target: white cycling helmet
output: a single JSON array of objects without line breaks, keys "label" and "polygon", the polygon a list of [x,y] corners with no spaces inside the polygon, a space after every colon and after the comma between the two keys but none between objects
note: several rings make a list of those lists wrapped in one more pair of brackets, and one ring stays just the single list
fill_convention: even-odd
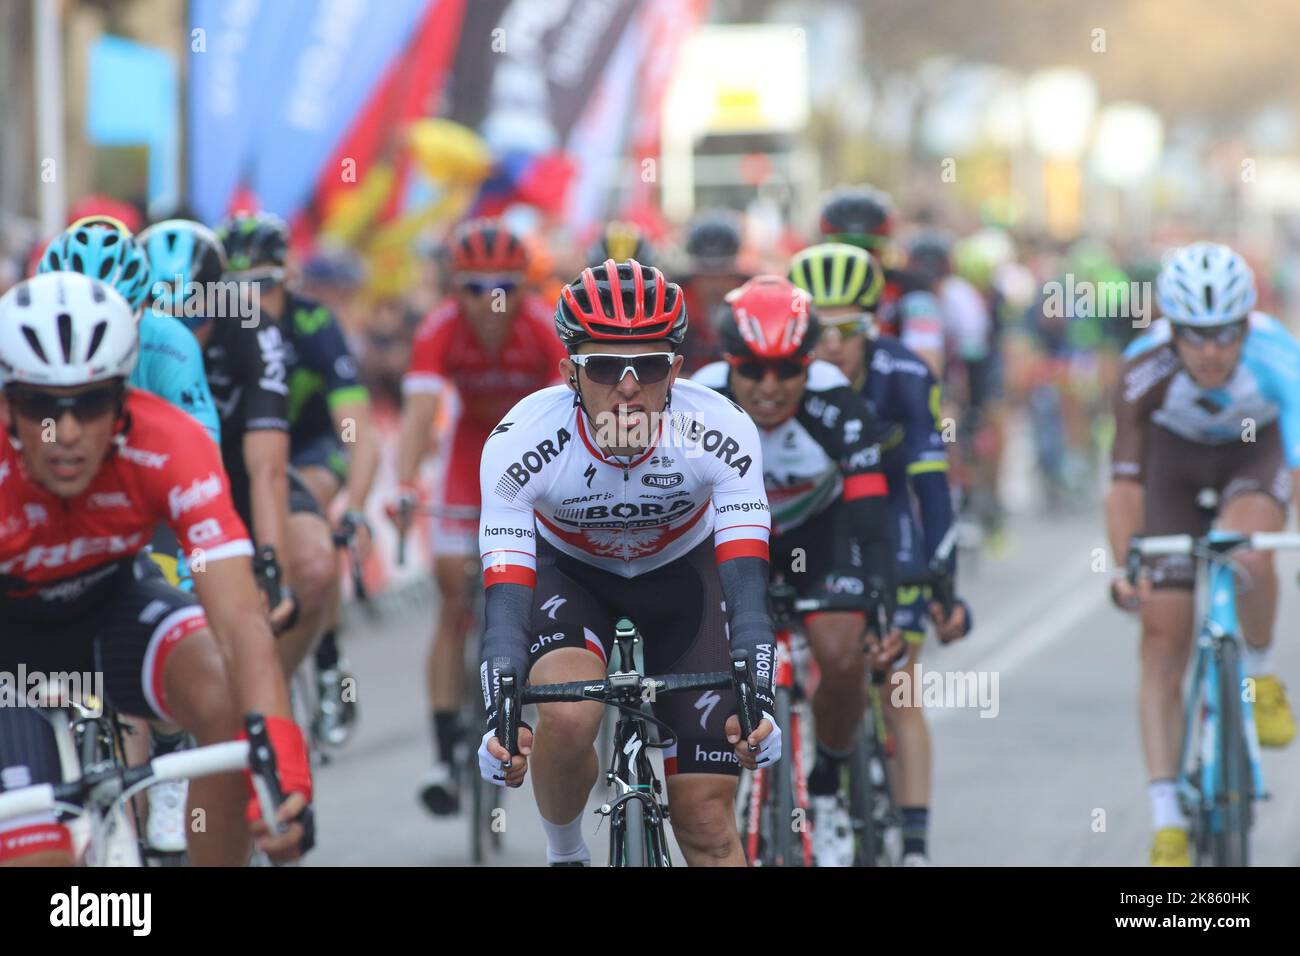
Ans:
[{"label": "white cycling helmet", "polygon": [[53,387],[76,386],[129,377],[137,361],[138,333],[133,311],[121,294],[107,284],[75,272],[48,272],[20,282],[0,298],[0,385],[19,383]]},{"label": "white cycling helmet", "polygon": [[1174,250],[1166,256],[1157,279],[1157,300],[1163,315],[1175,324],[1203,327],[1226,324],[1245,318],[1254,307],[1257,297],[1253,272],[1242,257],[1225,245],[1206,242],[1200,242]]}]

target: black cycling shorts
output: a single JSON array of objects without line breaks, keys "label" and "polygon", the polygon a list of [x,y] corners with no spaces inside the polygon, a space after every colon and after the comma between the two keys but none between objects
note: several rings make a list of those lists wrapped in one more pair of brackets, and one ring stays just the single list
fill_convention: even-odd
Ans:
[{"label": "black cycling shorts", "polygon": [[347,481],[349,458],[344,445],[335,433],[329,431],[301,441],[294,437],[291,444],[290,461],[294,468],[314,466],[326,469],[338,480],[340,488]]},{"label": "black cycling shorts", "polygon": [[310,488],[292,466],[288,469],[289,487],[289,514],[310,513],[323,518],[324,514],[320,506]]},{"label": "black cycling shorts", "polygon": [[[537,578],[531,624],[530,666],[549,652],[566,647],[586,648],[607,663],[614,646],[614,626],[619,617],[629,617],[641,633],[645,674],[727,672],[731,667],[723,595],[711,537],[678,560],[630,579],[591,566],[560,553],[539,537],[537,541]],[[674,729],[678,742],[664,751],[666,773],[740,774],[740,766],[725,733],[725,721],[735,710],[734,692],[708,690],[665,696],[651,704],[655,716]]]},{"label": "black cycling shorts", "polygon": [[[863,551],[854,535],[842,533],[839,527],[843,520],[842,501],[836,501],[820,513],[794,528],[772,537],[769,544],[771,574],[774,578],[779,576],[796,589],[799,599],[834,599],[839,603],[851,602],[853,595],[851,589],[863,580]],[[845,578],[853,582],[845,586]]]},{"label": "black cycling shorts", "polygon": [[[48,628],[11,622],[0,636],[0,676],[8,685],[0,712],[0,792],[35,784],[61,782],[62,776],[55,734],[43,711],[26,705],[33,675],[69,674],[83,697],[91,693],[106,699],[121,713],[170,720],[162,679],[168,654],[185,638],[208,625],[204,613],[193,597],[168,585],[152,561],[126,560],[117,572],[113,597],[78,628]],[[49,814],[0,823],[0,859],[45,849],[67,848],[66,833]]]}]

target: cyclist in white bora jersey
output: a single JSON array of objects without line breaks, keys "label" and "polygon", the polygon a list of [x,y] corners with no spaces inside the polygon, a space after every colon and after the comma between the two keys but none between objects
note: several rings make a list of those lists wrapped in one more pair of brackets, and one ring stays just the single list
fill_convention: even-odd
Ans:
[{"label": "cyclist in white bora jersey", "polygon": [[[677,732],[678,744],[664,753],[675,836],[689,865],[746,865],[735,822],[734,803],[739,770],[780,759],[780,733],[771,716],[774,634],[766,608],[769,516],[757,430],[740,409],[710,389],[678,378],[687,319],[681,289],[655,268],[610,260],[583,272],[561,295],[555,322],[570,355],[559,363],[566,384],[536,391],[513,408],[487,440],[482,459],[480,544],[485,570],[487,624],[483,650],[484,699],[492,711],[501,674],[512,673],[535,684],[598,679],[605,674],[616,619],[629,616],[643,633],[646,672],[698,673],[728,669],[730,648],[747,650],[765,719],[742,741],[732,693],[680,696],[655,703],[655,713]],[[510,757],[489,728],[480,749],[480,770],[491,782],[519,787],[530,764],[552,864],[585,864],[591,858],[582,833],[585,803],[599,771],[594,744],[604,712],[598,703],[540,704],[536,734],[520,729],[520,756]]]}]

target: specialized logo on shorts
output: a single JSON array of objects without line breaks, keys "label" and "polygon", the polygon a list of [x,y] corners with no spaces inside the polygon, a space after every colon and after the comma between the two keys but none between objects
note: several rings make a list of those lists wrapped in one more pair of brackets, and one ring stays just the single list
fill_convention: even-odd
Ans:
[{"label": "specialized logo on shorts", "polygon": [[498,481],[495,487],[496,492],[508,501],[512,501],[534,475],[538,474],[544,466],[558,456],[572,437],[566,428],[560,428],[557,432],[555,440],[547,439],[539,443],[533,451],[526,452],[518,462],[512,463]]},{"label": "specialized logo on shorts", "polygon": [[222,484],[220,476],[211,471],[205,479],[195,479],[186,489],[176,485],[169,489],[168,500],[172,519],[176,519],[182,514],[216,499],[222,492]]},{"label": "specialized logo on shorts", "polygon": [[119,446],[118,454],[123,458],[131,463],[158,470],[162,469],[170,458],[168,454],[158,453],[132,447],[128,445]]},{"label": "specialized logo on shorts", "polygon": [[706,728],[707,722],[712,711],[720,701],[720,696],[716,691],[708,690],[701,694],[694,705],[695,709],[702,711],[700,718],[700,725],[702,729]]},{"label": "specialized logo on shorts", "polygon": [[568,600],[558,594],[551,597],[541,605],[541,610],[545,612],[549,612],[548,615],[551,620],[557,620],[556,613],[561,606]]},{"label": "specialized logo on shorts", "polygon": [[653,474],[647,474],[642,476],[642,483],[648,486],[665,489],[675,487],[683,483],[685,479],[682,473],[667,474],[669,475]]}]

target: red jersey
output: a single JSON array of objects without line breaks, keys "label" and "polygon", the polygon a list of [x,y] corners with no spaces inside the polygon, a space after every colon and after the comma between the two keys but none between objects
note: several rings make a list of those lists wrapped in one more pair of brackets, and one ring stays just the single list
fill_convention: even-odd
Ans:
[{"label": "red jersey", "polygon": [[113,446],[85,492],[73,498],[60,498],[31,480],[8,438],[7,428],[0,424],[0,615],[15,614],[26,619],[72,619],[87,613],[111,595],[113,574],[147,544],[158,524],[166,522],[187,551],[201,548],[205,562],[253,554],[253,545],[233,506],[219,451],[204,429],[188,415],[152,394],[129,388],[124,406],[127,423],[122,442]]},{"label": "red jersey", "polygon": [[463,409],[457,426],[487,435],[513,406],[527,395],[560,381],[558,363],[567,354],[555,331],[552,313],[538,297],[525,296],[498,353],[490,353],[482,346],[454,300],[446,300],[421,323],[413,342],[411,364],[403,379],[404,394],[441,392],[449,382],[458,391]]}]

